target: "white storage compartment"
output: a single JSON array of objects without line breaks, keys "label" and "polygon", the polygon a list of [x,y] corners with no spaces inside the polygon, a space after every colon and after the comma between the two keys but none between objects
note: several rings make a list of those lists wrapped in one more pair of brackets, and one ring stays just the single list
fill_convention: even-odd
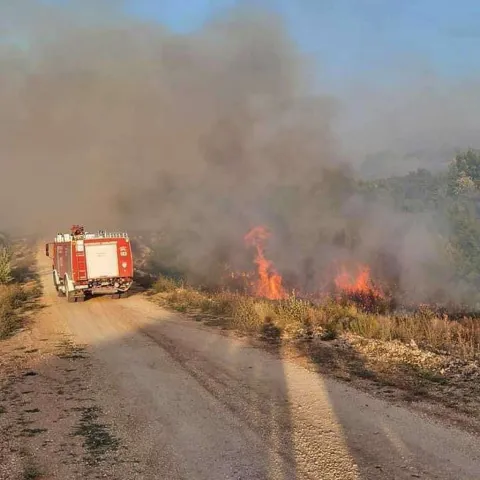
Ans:
[{"label": "white storage compartment", "polygon": [[118,277],[119,275],[117,249],[116,243],[108,244],[110,243],[105,243],[93,244],[85,243],[85,248],[87,269],[88,279],[95,279],[103,277]]}]

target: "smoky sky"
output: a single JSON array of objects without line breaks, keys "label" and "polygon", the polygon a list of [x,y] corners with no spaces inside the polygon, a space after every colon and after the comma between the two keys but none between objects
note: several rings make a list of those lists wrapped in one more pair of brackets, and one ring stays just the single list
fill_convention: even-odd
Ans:
[{"label": "smoky sky", "polygon": [[[117,2],[70,2],[60,8],[25,0],[0,5],[0,31],[4,40],[0,45],[0,229],[50,236],[80,222],[89,230],[101,228],[160,232],[175,248],[175,258],[203,280],[216,276],[224,263],[243,266],[245,251],[243,236],[254,225],[267,224],[274,233],[268,249],[280,270],[302,285],[319,285],[329,264],[336,258],[352,257],[370,262],[379,251],[386,252],[398,271],[401,283],[417,295],[428,277],[433,290],[446,283],[449,276],[448,265],[439,252],[436,226],[415,217],[397,214],[387,205],[369,205],[355,195],[352,168],[366,151],[395,145],[401,132],[404,146],[410,133],[416,133],[418,143],[427,123],[426,144],[459,133],[454,128],[472,124],[472,112],[464,91],[448,102],[450,115],[440,115],[447,107],[433,97],[422,100],[422,116],[412,115],[413,103],[388,113],[391,123],[370,121],[366,130],[356,103],[352,102],[357,136],[346,139],[338,125],[350,106],[321,88],[321,78],[312,77],[313,68],[292,42],[280,18],[269,12],[242,8],[234,9],[193,34],[175,35],[162,25],[137,21],[122,15]],[[361,236],[354,245],[339,241],[339,233],[353,230]],[[359,139],[358,156],[351,138]],[[470,98],[477,98],[478,90],[473,88]],[[371,105],[382,99],[373,95]]]},{"label": "smoky sky", "polygon": [[[207,25],[201,32],[189,36],[173,35],[160,25],[140,23],[122,16],[112,3],[102,2],[103,8],[112,12],[106,25],[86,15],[93,10],[74,2],[63,8],[41,7],[38,2],[22,1],[2,7],[3,26],[9,40],[1,46],[1,160],[3,168],[0,219],[5,226],[41,229],[45,232],[70,224],[73,220],[112,228],[125,221],[125,212],[136,212],[128,218],[133,227],[149,226],[151,221],[178,218],[183,209],[197,218],[209,217],[208,210],[226,208],[217,201],[217,195],[233,197],[240,194],[246,213],[256,194],[282,182],[298,183],[320,165],[333,161],[335,149],[329,121],[334,111],[334,100],[326,96],[309,96],[307,69],[278,18],[269,14],[241,9]],[[28,42],[28,49],[17,42],[15,32]],[[7,18],[19,26],[13,29]],[[162,205],[162,196],[171,199]]]}]

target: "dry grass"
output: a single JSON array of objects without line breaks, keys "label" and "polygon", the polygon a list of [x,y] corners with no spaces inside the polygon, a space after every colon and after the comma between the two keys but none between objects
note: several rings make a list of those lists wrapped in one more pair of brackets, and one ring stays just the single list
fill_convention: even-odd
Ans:
[{"label": "dry grass", "polygon": [[171,292],[175,291],[179,286],[180,288],[180,283],[175,281],[176,280],[166,277],[160,276],[155,282],[152,287],[153,289],[156,293]]},{"label": "dry grass", "polygon": [[12,256],[11,252],[9,248],[5,246],[0,246],[0,284],[4,285],[9,283],[13,280],[12,271]]},{"label": "dry grass", "polygon": [[0,256],[0,339],[4,339],[10,336],[21,327],[25,318],[26,311],[33,308],[36,304],[36,300],[40,297],[42,290],[36,269],[35,258],[33,252],[33,246],[24,240],[18,240],[7,247],[2,247],[2,253]]},{"label": "dry grass", "polygon": [[480,355],[480,319],[449,320],[446,316],[440,318],[431,311],[424,308],[413,314],[399,314],[383,315],[366,313],[353,304],[340,304],[332,300],[316,305],[304,300],[293,297],[283,301],[270,301],[227,292],[213,293],[205,293],[190,287],[180,286],[174,281],[161,277],[155,284],[155,289],[164,304],[180,312],[201,313],[222,317],[224,326],[249,334],[262,334],[266,324],[272,325],[279,331],[279,335],[285,340],[317,336],[325,340],[331,340],[343,333],[351,332],[364,338],[386,341],[397,340],[404,343],[414,342],[421,348],[428,351],[447,353],[467,359],[478,359]]},{"label": "dry grass", "polygon": [[21,315],[19,315],[19,310],[28,299],[28,295],[22,287],[16,284],[11,285],[0,285],[0,339],[6,338],[13,334],[21,325]]}]

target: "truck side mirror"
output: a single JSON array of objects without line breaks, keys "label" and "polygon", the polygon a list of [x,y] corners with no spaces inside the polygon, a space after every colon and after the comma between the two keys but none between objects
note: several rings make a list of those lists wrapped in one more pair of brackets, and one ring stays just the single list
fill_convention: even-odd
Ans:
[{"label": "truck side mirror", "polygon": [[49,256],[49,244],[46,244],[45,247],[45,253],[48,258]]}]

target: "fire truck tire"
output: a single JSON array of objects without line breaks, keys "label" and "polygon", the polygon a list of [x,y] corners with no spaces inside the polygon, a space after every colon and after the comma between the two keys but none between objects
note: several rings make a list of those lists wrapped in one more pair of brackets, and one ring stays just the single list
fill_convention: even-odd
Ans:
[{"label": "fire truck tire", "polygon": [[69,284],[67,275],[65,275],[64,280],[65,291],[65,295],[67,298],[67,302],[70,303],[74,303],[75,301],[75,293],[73,290],[69,290]]}]

